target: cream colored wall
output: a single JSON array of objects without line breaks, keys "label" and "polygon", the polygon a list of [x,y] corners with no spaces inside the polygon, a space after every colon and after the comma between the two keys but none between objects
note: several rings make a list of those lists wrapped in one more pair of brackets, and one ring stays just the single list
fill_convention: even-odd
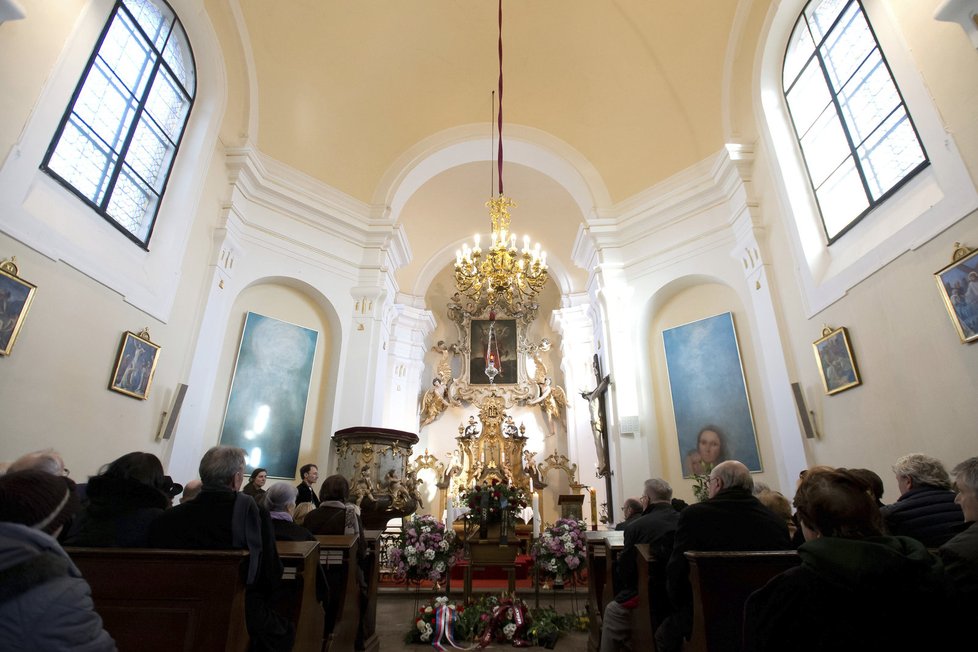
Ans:
[{"label": "cream colored wall", "polygon": [[[797,262],[793,257],[788,235],[791,216],[784,213],[775,190],[781,176],[764,147],[758,147],[753,167],[752,191],[760,207],[765,229],[764,255],[771,265],[770,279],[778,286],[778,309],[784,325],[784,353],[795,380],[802,384],[810,409],[814,411],[819,438],[804,441],[808,463],[871,468],[884,478],[887,503],[899,496],[890,466],[900,454],[923,452],[941,458],[949,467],[978,453],[974,443],[978,406],[973,390],[978,384],[978,346],[961,344],[940,298],[933,274],[949,263],[953,244],[958,241],[978,248],[978,212],[968,215],[933,239],[904,254],[849,290],[846,296],[808,319],[805,315]],[[896,20],[927,88],[973,179],[978,179],[978,122],[975,111],[978,94],[978,55],[959,26],[937,22],[931,18],[938,2],[900,1],[883,2]],[[848,327],[863,385],[829,397],[824,392],[811,345],[825,325]]]},{"label": "cream colored wall", "polygon": [[[274,283],[265,283],[247,288],[236,299],[231,310],[218,363],[217,377],[214,388],[214,400],[208,415],[204,438],[215,445],[219,442],[246,314],[252,312],[314,330],[319,333],[302,431],[298,466],[308,462],[317,463],[324,453],[321,449],[328,446],[328,438],[318,438],[325,413],[332,401],[326,399],[335,393],[334,381],[330,378],[333,337],[327,317],[313,299],[298,289]],[[326,475],[324,467],[322,475]]]}]

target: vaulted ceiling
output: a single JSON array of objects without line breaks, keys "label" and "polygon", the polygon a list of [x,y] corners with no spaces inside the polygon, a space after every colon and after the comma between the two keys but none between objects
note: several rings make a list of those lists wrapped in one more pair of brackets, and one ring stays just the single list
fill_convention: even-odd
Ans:
[{"label": "vaulted ceiling", "polygon": [[[224,34],[234,31],[249,54],[245,55],[255,141],[262,152],[361,201],[374,205],[387,199],[386,184],[421,144],[458,129],[481,130],[490,137],[491,92],[497,85],[497,4],[495,0],[236,0],[231,11],[210,0],[206,8]],[[557,143],[598,180],[605,203],[616,204],[721,150],[724,143],[724,79],[729,73],[728,53],[737,22],[738,0],[507,0],[503,4],[504,91],[504,135],[540,133]],[[487,213],[482,205],[491,190],[490,145],[481,156],[437,171],[407,198],[397,218],[405,227],[415,259],[398,277],[403,289],[411,292],[425,266],[476,230],[487,231]],[[561,185],[553,182],[529,161],[505,167],[506,189],[522,206],[514,211],[514,229],[521,233],[530,228],[562,266],[571,269],[570,248],[585,213]],[[571,289],[579,289],[583,272],[568,271]]]}]

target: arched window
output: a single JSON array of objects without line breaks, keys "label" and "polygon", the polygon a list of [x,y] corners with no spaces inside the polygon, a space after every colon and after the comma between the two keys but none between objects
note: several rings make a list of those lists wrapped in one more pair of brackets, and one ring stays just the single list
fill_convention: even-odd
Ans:
[{"label": "arched window", "polygon": [[193,103],[196,90],[196,75],[193,54],[182,25],[168,4],[155,0],[117,0],[40,168],[71,190],[134,242],[147,249],[160,203]]},{"label": "arched window", "polygon": [[830,245],[929,163],[927,155],[859,0],[810,0],[798,18],[785,53],[782,83],[793,126],[818,204],[825,233]]}]

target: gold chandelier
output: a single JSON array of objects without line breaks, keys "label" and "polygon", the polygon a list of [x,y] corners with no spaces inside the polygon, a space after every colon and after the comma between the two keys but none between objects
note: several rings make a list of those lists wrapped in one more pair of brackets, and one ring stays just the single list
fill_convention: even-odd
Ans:
[{"label": "gold chandelier", "polygon": [[484,254],[480,246],[480,234],[475,234],[473,247],[463,243],[462,250],[457,250],[454,271],[457,290],[480,306],[484,305],[490,308],[504,307],[512,314],[520,313],[530,305],[549,279],[545,253],[538,242],[531,249],[529,235],[524,235],[522,251],[517,246],[518,238],[510,229],[511,220],[509,209],[516,206],[515,202],[503,193],[502,93],[503,89],[502,54],[502,0],[499,0],[499,57],[498,168],[499,173],[498,194],[487,201],[492,226],[490,247]]}]

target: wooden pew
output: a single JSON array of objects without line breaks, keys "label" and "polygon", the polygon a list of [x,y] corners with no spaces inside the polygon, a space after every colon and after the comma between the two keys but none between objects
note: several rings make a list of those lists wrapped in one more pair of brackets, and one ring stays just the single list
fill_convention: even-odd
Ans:
[{"label": "wooden pew", "polygon": [[614,597],[613,578],[614,566],[623,547],[623,533],[619,531],[585,531],[588,575],[588,597],[589,625],[588,652],[595,652],[600,649],[600,642],[604,608]]},{"label": "wooden pew", "polygon": [[280,591],[279,612],[288,617],[295,626],[296,634],[294,650],[300,651],[319,652],[323,645],[324,612],[321,604],[317,598],[317,576],[319,572],[320,556],[319,543],[314,541],[280,541],[276,544],[279,556],[283,564],[283,585]]},{"label": "wooden pew", "polygon": [[364,627],[365,633],[364,652],[378,652],[380,648],[376,621],[377,603],[379,591],[380,550],[380,536],[383,530],[366,530],[365,535],[367,546],[368,556],[363,567],[368,591],[368,598],[366,610],[364,614],[365,623]]},{"label": "wooden pew", "polygon": [[315,535],[320,547],[320,562],[326,574],[330,589],[328,618],[333,617],[334,628],[323,649],[334,652],[352,652],[355,648],[355,643],[360,621],[360,613],[357,552],[358,548],[358,535]]},{"label": "wooden pew", "polygon": [[605,560],[606,552],[605,540],[602,533],[590,531],[586,531],[586,560],[588,571],[588,596],[587,605],[589,616],[589,625],[588,652],[597,652],[600,648],[600,638],[602,622],[604,585],[607,580]]},{"label": "wooden pew", "polygon": [[670,610],[665,581],[665,565],[667,561],[658,559],[651,553],[649,544],[636,544],[636,570],[637,574],[638,604],[633,613],[632,626],[633,649],[655,651],[654,633]]},{"label": "wooden pew", "polygon": [[690,565],[690,579],[693,595],[693,627],[690,640],[684,647],[684,652],[739,652],[742,646],[744,605],[749,595],[766,584],[771,578],[799,564],[799,558],[796,551],[729,552],[701,552],[691,551],[685,553]]},{"label": "wooden pew", "polygon": [[247,650],[249,641],[245,621],[245,576],[249,552],[237,550],[179,550],[67,547],[66,550],[91,587],[95,608],[121,652],[237,652]]}]

